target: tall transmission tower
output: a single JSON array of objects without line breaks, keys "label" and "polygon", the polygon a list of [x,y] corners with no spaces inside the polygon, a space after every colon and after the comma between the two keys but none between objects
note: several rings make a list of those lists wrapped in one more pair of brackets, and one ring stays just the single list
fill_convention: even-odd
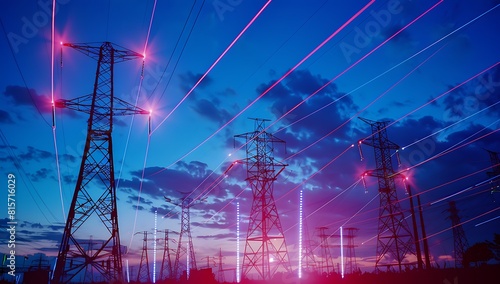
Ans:
[{"label": "tall transmission tower", "polygon": [[364,175],[378,178],[378,188],[380,196],[379,217],[378,226],[377,245],[375,269],[379,270],[382,265],[388,268],[392,266],[398,266],[400,273],[405,259],[409,254],[415,254],[413,238],[409,227],[404,216],[401,206],[398,200],[394,178],[398,175],[393,170],[391,150],[398,150],[399,146],[389,140],[386,129],[387,125],[387,121],[379,122],[361,118],[360,119],[371,126],[372,134],[368,139],[359,142],[374,148],[376,169],[367,171]]},{"label": "tall transmission tower", "polygon": [[[190,228],[190,208],[198,203],[205,201],[203,200],[198,200],[196,201],[189,197],[183,197],[177,202],[172,201],[169,197],[165,197],[166,201],[174,205],[181,207],[181,228],[178,241],[178,248],[177,248],[173,274],[175,277],[179,277],[181,272],[180,269],[181,263],[181,259],[186,255],[186,275],[189,280],[190,270],[192,269],[197,270],[197,266]],[[186,245],[183,244],[183,238],[188,241]]]},{"label": "tall transmission tower", "polygon": [[253,278],[251,274],[255,274],[258,279],[265,280],[270,280],[280,268],[287,272],[291,272],[289,258],[284,235],[273,194],[274,182],[280,173],[285,169],[286,165],[274,160],[274,145],[277,143],[284,144],[284,141],[265,131],[265,122],[269,120],[254,118],[255,124],[254,131],[242,134],[235,135],[235,138],[244,138],[246,150],[247,180],[252,190],[253,200],[250,214],[244,254],[242,271],[245,278]]},{"label": "tall transmission tower", "polygon": [[330,246],[328,242],[329,236],[325,231],[329,228],[325,227],[318,227],[317,229],[320,242],[319,246],[321,251],[320,255],[322,259],[320,269],[320,273],[323,274],[329,275],[334,272],[334,267],[333,260],[330,249]]},{"label": "tall transmission tower", "polygon": [[356,245],[355,244],[354,239],[358,231],[358,228],[354,228],[350,227],[348,228],[343,228],[346,232],[344,236],[347,240],[347,245],[344,246],[347,248],[346,259],[347,259],[346,264],[346,269],[347,273],[352,274],[357,271],[357,267],[355,249]]},{"label": "tall transmission tower", "polygon": [[463,263],[463,257],[465,252],[469,246],[465,233],[463,229],[456,205],[455,201],[449,201],[449,209],[447,210],[450,214],[448,218],[451,220],[452,226],[452,230],[454,241],[454,249],[455,267],[462,267]]},{"label": "tall transmission tower", "polygon": [[145,282],[150,283],[151,281],[151,277],[149,265],[148,250],[148,232],[144,230],[143,235],[144,235],[143,240],[143,244],[141,258],[138,272],[137,277],[137,282]]},{"label": "tall transmission tower", "polygon": [[316,247],[315,243],[311,240],[309,235],[309,231],[307,227],[306,219],[304,219],[304,226],[305,230],[302,231],[304,244],[303,243],[302,264],[303,271],[308,272],[312,272],[317,270],[317,261],[314,254],[314,247]]},{"label": "tall transmission tower", "polygon": [[[144,57],[140,54],[129,50],[118,50],[109,42],[105,42],[100,46],[92,46],[84,44],[62,44],[65,46],[73,48],[98,61],[94,86],[92,94],[69,100],[60,100],[55,102],[55,106],[77,110],[89,114],[87,130],[87,136],[79,172],[63,235],[59,249],[54,276],[54,283],[67,283],[73,280],[90,265],[103,276],[105,280],[110,282],[123,280],[121,251],[116,200],[116,191],[112,145],[113,116],[119,115],[149,114],[149,112],[128,103],[114,96],[114,64],[120,62]],[[98,229],[103,240],[101,245],[93,248],[91,255],[81,244],[82,234]]]},{"label": "tall transmission tower", "polygon": [[170,230],[166,229],[162,232],[164,232],[164,247],[162,260],[159,278],[161,280],[165,280],[169,278],[173,278],[174,274],[173,273],[173,269],[171,259],[169,241],[169,231]]}]

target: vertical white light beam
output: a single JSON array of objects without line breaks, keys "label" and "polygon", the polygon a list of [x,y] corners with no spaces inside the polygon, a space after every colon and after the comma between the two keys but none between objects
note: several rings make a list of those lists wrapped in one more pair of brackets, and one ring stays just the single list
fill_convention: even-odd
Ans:
[{"label": "vertical white light beam", "polygon": [[236,227],[237,225],[236,234],[237,241],[236,252],[236,280],[238,284],[240,281],[240,209],[239,202],[237,202],[237,222]]},{"label": "vertical white light beam", "polygon": [[157,210],[155,210],[154,219],[154,224],[153,241],[154,241],[153,246],[153,283],[156,283],[156,262],[157,244]]},{"label": "vertical white light beam", "polygon": [[56,256],[54,266],[52,272],[51,279],[52,281],[55,273],[55,271],[57,262],[57,258]]},{"label": "vertical white light beam", "polygon": [[130,278],[129,263],[127,258],[126,260],[126,271],[127,279],[127,283],[130,283]]},{"label": "vertical white light beam", "polygon": [[298,279],[302,278],[302,251],[303,231],[303,192],[301,188],[299,195],[299,246],[298,275]]},{"label": "vertical white light beam", "polygon": [[344,278],[344,262],[343,245],[343,229],[341,225],[340,230],[340,242],[341,252],[340,250],[341,256],[341,277]]},{"label": "vertical white light beam", "polygon": [[187,280],[189,280],[190,274],[190,249],[189,240],[187,243],[187,254],[186,263],[187,267],[186,272]]}]

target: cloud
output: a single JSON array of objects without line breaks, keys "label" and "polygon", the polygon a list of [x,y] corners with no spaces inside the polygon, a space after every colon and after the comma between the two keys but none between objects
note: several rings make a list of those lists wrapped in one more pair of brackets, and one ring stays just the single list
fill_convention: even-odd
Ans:
[{"label": "cloud", "polygon": [[[179,75],[180,80],[181,80],[180,84],[180,88],[187,93],[188,92],[192,89],[192,88],[198,81],[204,75],[201,73],[195,74],[190,71],[187,72]],[[203,79],[200,83],[195,90],[202,89],[206,88],[207,87],[212,84],[213,81],[210,76],[207,76],[203,78]],[[196,92],[196,91],[192,93],[193,96]]]},{"label": "cloud", "polygon": [[31,225],[31,228],[35,228],[42,229],[45,227],[43,226],[39,223],[35,223]]},{"label": "cloud", "polygon": [[31,180],[36,182],[39,181],[46,179],[48,176],[49,178],[50,171],[46,168],[41,168],[34,173],[32,174],[28,174],[31,176]]},{"label": "cloud", "polygon": [[6,87],[3,93],[5,97],[9,98],[15,105],[28,106],[33,106],[43,113],[51,113],[50,97],[47,95],[42,95],[37,93],[36,90],[14,85],[10,85]]},{"label": "cloud", "polygon": [[27,151],[18,155],[18,158],[24,162],[29,161],[35,161],[40,162],[41,160],[48,159],[53,157],[53,153],[43,150],[38,149],[32,146],[28,146]]},{"label": "cloud", "polygon": [[[338,92],[335,84],[326,84],[330,81],[318,75],[313,75],[307,70],[299,70],[294,72],[273,88],[263,99],[270,102],[270,111],[275,115],[277,119],[288,113],[280,122],[284,126],[288,126],[285,133],[292,134],[286,138],[287,144],[294,148],[297,144],[305,146],[326,134],[333,129],[330,125],[339,125],[354,112],[357,108],[350,97]],[[275,81],[271,81],[258,87],[257,92],[261,93],[269,88]],[[341,131],[336,133],[336,136],[342,136],[350,130],[346,127]],[[324,86],[326,86],[313,96],[305,101],[304,100]],[[316,113],[320,108],[324,108],[321,112]]]},{"label": "cloud", "polygon": [[133,196],[128,196],[128,198],[127,203],[131,203],[132,204],[137,202],[138,200],[139,202],[140,203],[149,205],[152,204],[152,201],[145,201],[147,200],[142,197],[138,197],[137,195]]},{"label": "cloud", "polygon": [[236,237],[235,233],[220,233],[222,234],[208,235],[199,235],[195,238],[206,240],[222,240],[227,239],[236,238]]},{"label": "cloud", "polygon": [[[163,199],[163,195],[174,199],[183,197],[183,193],[188,189],[197,188],[201,183],[208,184],[214,181],[217,177],[216,175],[210,176],[212,172],[208,169],[208,165],[204,163],[196,161],[187,162],[181,161],[174,165],[173,168],[149,167],[145,169],[145,176],[142,185],[142,194],[146,194],[157,199]],[[133,192],[138,190],[141,186],[141,182],[142,170],[131,171],[132,176],[131,179],[121,179],[120,186],[123,190]]]},{"label": "cloud", "polygon": [[204,99],[200,99],[195,102],[192,108],[196,112],[202,116],[207,118],[212,121],[216,122],[220,124],[224,123],[229,120],[230,120],[231,116],[227,110],[220,105],[220,101],[217,99],[210,99],[212,100]]},{"label": "cloud", "polygon": [[5,111],[0,109],[0,123],[12,123],[14,122],[9,112]]},{"label": "cloud", "polygon": [[[493,105],[498,102],[498,98],[500,94],[500,70],[498,67],[482,75],[468,83],[455,89],[445,97],[443,104],[447,118],[452,121],[456,121],[476,113]],[[492,117],[499,118],[499,106],[487,109],[485,113]],[[450,90],[454,88],[454,86],[448,86]]]},{"label": "cloud", "polygon": [[[18,220],[18,226],[16,229],[16,242],[27,244],[32,244],[27,250],[24,245],[19,246],[19,250],[15,252],[21,254],[32,254],[41,251],[45,251],[57,253],[59,244],[61,240],[64,227],[64,224],[54,224],[48,225],[22,220]],[[5,218],[0,221],[0,238],[4,239],[8,239],[9,232],[6,230],[8,227],[7,223],[9,220]],[[44,243],[42,248],[39,243]],[[48,243],[53,245],[47,246]]]}]

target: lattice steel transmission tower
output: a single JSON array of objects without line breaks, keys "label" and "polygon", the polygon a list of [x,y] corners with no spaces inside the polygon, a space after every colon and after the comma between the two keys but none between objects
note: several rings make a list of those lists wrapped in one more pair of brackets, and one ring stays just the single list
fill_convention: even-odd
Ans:
[{"label": "lattice steel transmission tower", "polygon": [[[123,276],[120,240],[118,222],[118,213],[116,203],[116,191],[112,145],[113,116],[120,115],[149,114],[147,111],[114,97],[114,64],[120,62],[144,57],[140,54],[129,50],[118,50],[109,42],[105,42],[100,46],[92,46],[84,44],[62,44],[65,46],[73,48],[97,60],[97,70],[92,94],[69,100],[60,100],[55,103],[55,107],[69,108],[89,114],[86,140],[80,168],[59,251],[53,281],[55,283],[67,283],[73,280],[90,265],[103,276],[106,281],[123,281]],[[99,235],[103,243],[97,247],[93,247],[93,254],[88,254],[87,250],[81,242],[83,235],[100,228]]]},{"label": "lattice steel transmission tower", "polygon": [[344,236],[347,240],[347,244],[344,246],[347,248],[346,259],[347,259],[346,264],[346,272],[350,274],[352,274],[357,271],[357,267],[355,249],[356,246],[354,240],[358,231],[358,228],[354,228],[351,227],[347,228],[343,228],[346,232]]},{"label": "lattice steel transmission tower", "polygon": [[405,258],[411,254],[416,255],[415,251],[413,238],[397,196],[395,179],[398,175],[393,170],[391,150],[398,150],[399,146],[388,139],[386,128],[387,126],[387,121],[378,122],[362,118],[360,119],[371,126],[372,134],[369,138],[359,142],[374,148],[376,169],[364,172],[364,176],[370,176],[378,178],[378,189],[380,196],[379,219],[378,226],[376,260],[375,267],[378,271],[382,265],[388,268],[392,266],[398,266],[400,273],[405,262]]},{"label": "lattice steel transmission tower", "polygon": [[274,157],[274,145],[277,143],[284,144],[284,141],[265,131],[265,119],[253,119],[255,123],[254,131],[242,134],[235,135],[235,138],[244,138],[246,150],[247,180],[252,190],[253,200],[250,214],[244,254],[242,271],[244,278],[253,278],[251,274],[255,273],[258,279],[265,280],[270,280],[280,268],[287,272],[291,271],[289,259],[284,235],[273,194],[274,182],[287,165],[276,161]]},{"label": "lattice steel transmission tower", "polygon": [[456,205],[455,201],[449,201],[449,209],[447,210],[450,214],[448,218],[451,220],[452,226],[452,230],[454,241],[454,249],[455,267],[462,267],[463,263],[463,257],[465,252],[469,246],[465,233],[463,229]]},{"label": "lattice steel transmission tower", "polygon": [[[174,274],[173,273],[173,269],[171,259],[169,241],[169,230],[167,229],[163,231],[164,233],[164,247],[162,260],[159,278],[161,280],[165,280],[171,278],[173,278]],[[160,232],[162,231],[157,231]]]},{"label": "lattice steel transmission tower", "polygon": [[[174,202],[169,198],[165,196],[165,200],[170,203],[181,207],[181,228],[178,241],[178,246],[177,248],[173,274],[175,277],[179,277],[181,273],[179,270],[181,265],[181,259],[186,255],[186,273],[188,280],[189,278],[191,269],[197,270],[197,266],[190,228],[190,208],[195,205],[205,200],[198,200],[196,201],[189,197],[184,197],[179,200],[179,202]],[[185,241],[187,237],[187,246],[183,245],[183,237]]]},{"label": "lattice steel transmission tower", "polygon": [[150,283],[151,281],[151,277],[149,264],[148,251],[148,233],[147,231],[143,231],[143,244],[141,258],[137,276],[137,282],[145,282]]},{"label": "lattice steel transmission tower", "polygon": [[310,238],[309,233],[309,229],[308,231],[306,220],[303,220],[304,224],[305,230],[302,231],[304,245],[303,243],[302,264],[302,268],[304,272],[311,272],[316,271],[318,267],[317,265],[317,261],[314,254],[314,248],[316,247],[317,243],[313,242]]},{"label": "lattice steel transmission tower", "polygon": [[319,245],[320,249],[321,263],[320,268],[320,272],[321,274],[326,273],[326,275],[329,275],[330,273],[334,273],[334,267],[333,260],[330,249],[330,246],[328,242],[329,236],[325,231],[329,228],[325,227],[318,227],[317,230],[320,243]]}]

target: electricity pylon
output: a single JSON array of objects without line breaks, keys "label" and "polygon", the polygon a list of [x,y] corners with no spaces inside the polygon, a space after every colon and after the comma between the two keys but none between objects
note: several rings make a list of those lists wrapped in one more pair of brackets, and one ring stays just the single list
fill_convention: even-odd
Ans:
[{"label": "electricity pylon", "polygon": [[[64,46],[71,47],[97,60],[97,68],[94,86],[92,94],[69,100],[60,100],[55,102],[55,106],[79,111],[89,114],[86,140],[80,168],[62,239],[60,245],[53,279],[53,283],[68,283],[90,266],[100,273],[107,282],[123,281],[123,276],[120,240],[118,222],[118,213],[116,203],[116,187],[115,183],[112,141],[113,117],[119,115],[150,114],[149,112],[128,103],[114,96],[114,64],[120,62],[143,57],[142,55],[129,50],[117,50],[110,42],[105,42],[100,46],[92,46],[84,44],[63,44]],[[97,229],[102,243],[98,246],[94,246],[90,254],[82,242],[83,235]]]},{"label": "electricity pylon", "polygon": [[165,228],[164,233],[164,247],[162,260],[159,278],[161,280],[165,280],[173,277],[173,273],[172,266],[170,251],[169,240],[169,230]]},{"label": "electricity pylon", "polygon": [[148,248],[148,237],[148,233],[147,231],[143,231],[143,246],[142,250],[140,263],[138,272],[137,277],[137,283],[144,282],[150,283],[151,281],[151,276],[149,267]]},{"label": "electricity pylon", "polygon": [[[204,199],[196,201],[189,197],[184,197],[179,200],[179,202],[173,202],[170,198],[166,197],[165,198],[166,201],[174,205],[181,207],[181,230],[179,236],[178,245],[174,266],[174,270],[173,272],[175,277],[179,277],[180,273],[179,269],[181,265],[180,260],[186,255],[186,275],[189,280],[189,278],[191,269],[197,270],[197,266],[190,228],[190,208],[195,205],[199,203],[204,201]],[[183,237],[187,239],[187,244],[185,247],[183,244]]]},{"label": "electricity pylon", "polygon": [[321,261],[320,272],[321,274],[325,273],[327,275],[334,272],[334,268],[333,259],[330,250],[330,246],[328,242],[329,235],[326,233],[327,227],[318,227],[317,229],[320,242],[319,246],[321,251],[320,255],[322,259]]},{"label": "electricity pylon", "polygon": [[354,239],[358,230],[359,229],[355,228],[349,227],[350,228],[345,228],[343,229],[347,232],[346,233],[343,237],[347,239],[347,245],[344,246],[347,248],[346,259],[347,259],[346,264],[346,269],[347,273],[354,274],[357,270],[357,265],[356,260],[355,249],[356,245],[355,244]]},{"label": "electricity pylon", "polygon": [[304,244],[302,250],[303,248],[302,259],[302,267],[303,271],[308,272],[312,272],[317,270],[317,261],[314,254],[314,248],[316,247],[316,243],[311,240],[309,236],[309,231],[307,227],[307,223],[305,218],[303,221],[305,230],[302,231]]},{"label": "electricity pylon", "polygon": [[376,169],[364,172],[364,176],[370,176],[378,178],[378,189],[380,196],[379,219],[378,223],[377,246],[375,269],[379,270],[381,266],[398,266],[400,273],[406,257],[411,254],[416,255],[414,247],[414,243],[412,235],[403,213],[401,206],[398,200],[394,178],[398,176],[393,170],[391,150],[398,150],[399,146],[389,140],[386,129],[387,125],[387,121],[379,122],[361,118],[360,119],[371,126],[372,134],[369,138],[359,142],[374,148]]},{"label": "electricity pylon", "polygon": [[455,201],[449,201],[449,209],[447,210],[450,214],[448,218],[451,220],[453,233],[454,243],[454,250],[455,268],[462,267],[463,263],[463,257],[465,252],[469,246],[465,233],[461,224],[462,224],[457,210]]},{"label": "electricity pylon", "polygon": [[290,264],[284,235],[273,194],[274,182],[280,173],[285,169],[286,165],[274,160],[274,143],[284,143],[286,142],[265,131],[265,119],[253,119],[255,122],[255,131],[234,136],[237,138],[244,138],[246,150],[247,180],[251,187],[253,196],[252,206],[250,216],[243,261],[243,276],[247,278],[254,272],[260,280],[271,280],[280,267],[287,272],[290,272]]}]

